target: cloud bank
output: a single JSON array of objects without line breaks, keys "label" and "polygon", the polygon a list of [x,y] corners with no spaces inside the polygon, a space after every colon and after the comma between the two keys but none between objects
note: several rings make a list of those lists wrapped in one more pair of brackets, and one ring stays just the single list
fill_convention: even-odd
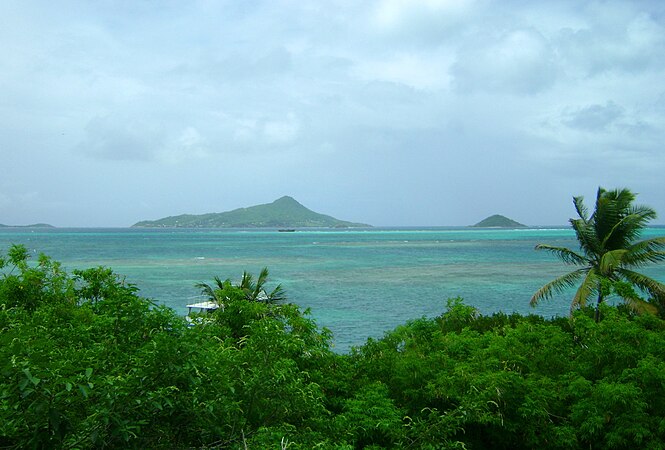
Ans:
[{"label": "cloud bank", "polygon": [[0,184],[0,223],[50,222],[60,226],[127,226],[137,221],[182,213],[216,212],[270,201],[289,194],[312,209],[344,219],[382,225],[467,225],[497,212],[529,224],[563,224],[574,213],[569,199],[574,195],[593,196],[597,186],[628,186],[640,194],[639,199],[665,215],[665,192],[663,188],[665,120],[665,5],[657,1],[561,2],[390,0],[353,3],[333,1],[326,2],[261,1],[253,2],[2,2],[0,10],[6,26],[0,27],[0,156],[6,169]]}]

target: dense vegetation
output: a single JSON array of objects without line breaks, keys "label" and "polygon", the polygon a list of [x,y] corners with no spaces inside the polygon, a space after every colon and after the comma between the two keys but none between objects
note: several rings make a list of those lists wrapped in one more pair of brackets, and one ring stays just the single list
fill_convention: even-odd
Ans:
[{"label": "dense vegetation", "polygon": [[175,227],[198,228],[227,228],[231,227],[242,228],[296,228],[319,227],[369,227],[369,225],[339,220],[330,216],[313,212],[289,196],[284,196],[269,204],[258,205],[245,208],[241,208],[226,212],[197,215],[186,214],[177,216],[168,217],[152,221],[143,221],[136,223],[133,227]]},{"label": "dense vegetation", "polygon": [[0,261],[0,448],[298,448],[422,448],[426,449],[613,448],[665,448],[665,321],[656,315],[637,315],[632,309],[601,304],[604,319],[597,323],[589,309],[575,309],[571,319],[499,314],[484,316],[458,299],[450,300],[441,317],[413,320],[343,356],[332,351],[330,333],[321,329],[294,305],[261,301],[242,288],[222,282],[210,290],[225,289],[223,306],[191,328],[170,309],[152,304],[110,270],[102,267],[68,273],[45,255],[30,263],[25,247],[13,246]]}]

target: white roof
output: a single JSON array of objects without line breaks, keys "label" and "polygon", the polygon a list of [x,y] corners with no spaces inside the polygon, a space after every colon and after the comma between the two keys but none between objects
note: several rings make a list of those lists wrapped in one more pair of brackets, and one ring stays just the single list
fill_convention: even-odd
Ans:
[{"label": "white roof", "polygon": [[219,307],[218,303],[217,303],[213,301],[204,301],[206,302],[202,302],[190,304],[186,305],[187,308],[195,308],[212,310],[213,309],[218,309]]}]

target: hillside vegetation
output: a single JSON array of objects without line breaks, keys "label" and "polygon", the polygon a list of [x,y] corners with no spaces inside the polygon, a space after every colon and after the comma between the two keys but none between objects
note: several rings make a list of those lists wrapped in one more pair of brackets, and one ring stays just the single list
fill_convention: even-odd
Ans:
[{"label": "hillside vegetation", "polygon": [[335,228],[340,227],[368,227],[370,225],[339,220],[330,216],[313,212],[289,196],[285,196],[271,203],[244,208],[220,213],[212,213],[200,215],[183,215],[168,217],[152,221],[143,221],[136,223],[133,227],[172,227],[195,228],[292,228],[325,227]]}]

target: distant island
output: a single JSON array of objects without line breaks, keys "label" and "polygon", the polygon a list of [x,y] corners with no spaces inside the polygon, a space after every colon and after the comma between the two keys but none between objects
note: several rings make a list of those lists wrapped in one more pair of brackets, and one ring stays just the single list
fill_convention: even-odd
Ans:
[{"label": "distant island", "polygon": [[287,229],[319,227],[324,228],[349,228],[370,227],[370,225],[345,221],[311,211],[291,197],[284,196],[269,204],[264,204],[218,213],[211,213],[199,215],[184,214],[151,221],[140,221],[131,227],[158,228],[270,228]]},{"label": "distant island", "polygon": [[483,228],[524,228],[527,226],[501,215],[493,215],[483,220],[476,224],[470,227]]},{"label": "distant island", "polygon": [[22,225],[10,225],[0,224],[0,228],[56,228],[52,225],[43,223],[36,223],[38,224]]}]

